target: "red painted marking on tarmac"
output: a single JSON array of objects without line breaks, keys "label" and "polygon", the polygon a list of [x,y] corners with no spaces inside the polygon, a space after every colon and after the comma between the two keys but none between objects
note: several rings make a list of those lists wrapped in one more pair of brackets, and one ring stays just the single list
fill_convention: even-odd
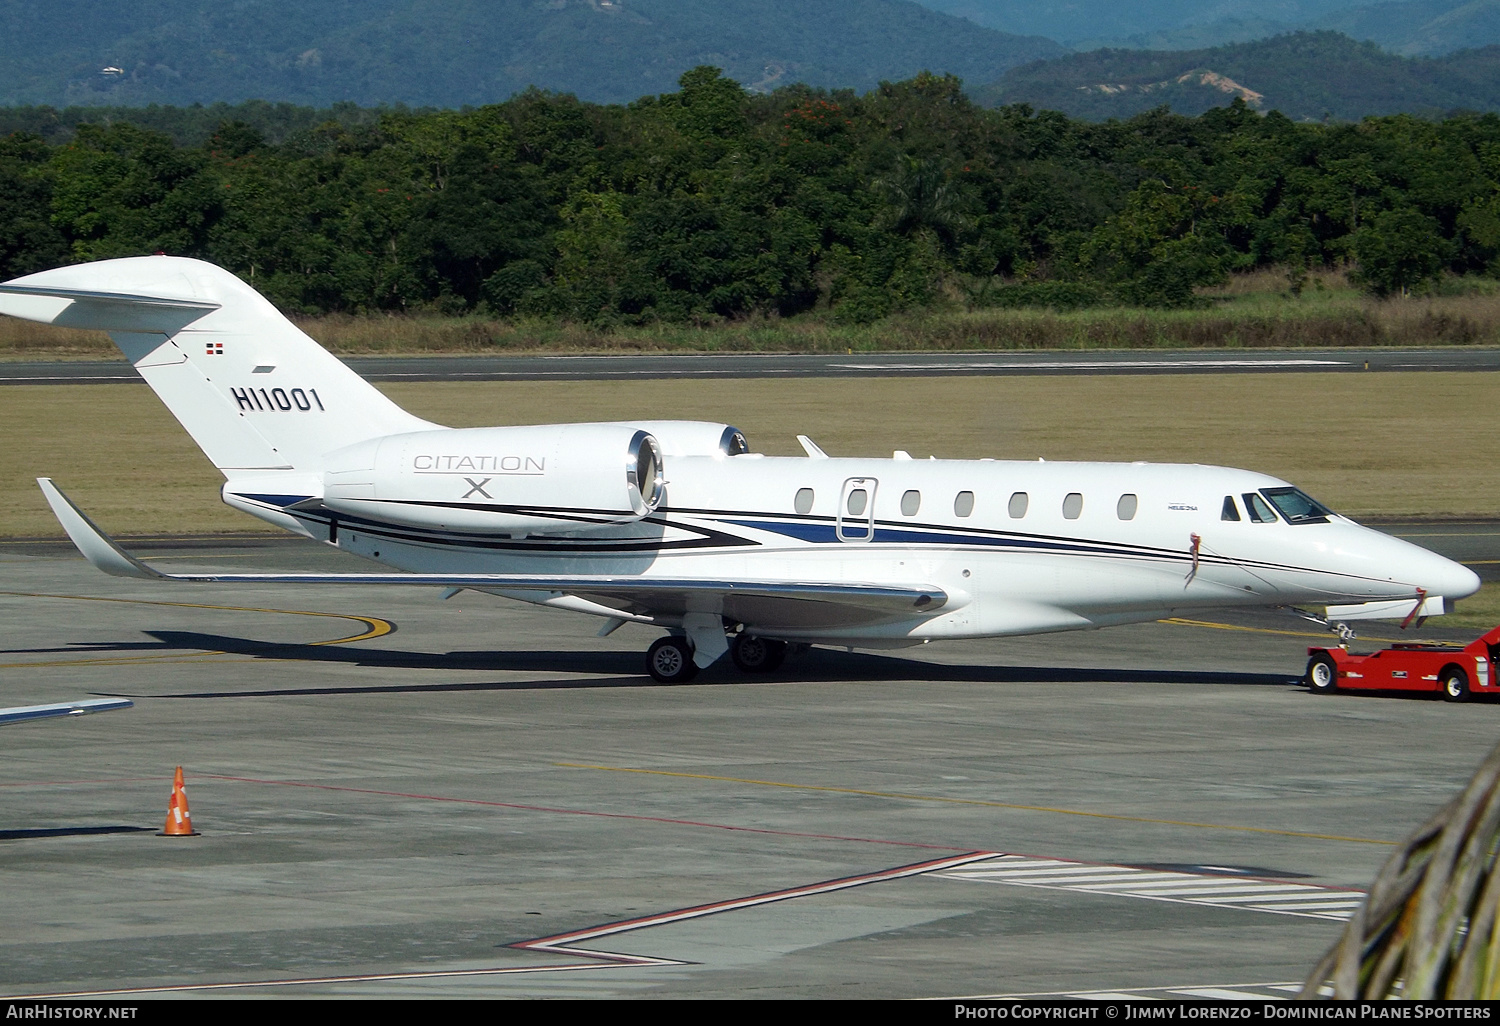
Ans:
[{"label": "red painted marking on tarmac", "polygon": [[916,842],[769,829],[675,818],[551,807],[448,796],[409,793],[296,781],[265,779],[209,774],[197,774],[197,779],[209,779],[258,784],[296,787],[380,796],[463,804],[536,812],[646,822],[779,836],[920,848],[934,850],[970,853],[972,848]]},{"label": "red painted marking on tarmac", "polygon": [[[346,983],[421,980],[565,972],[587,970],[676,966],[693,964],[679,960],[562,946],[568,944],[725,912],[940,871],[993,857],[994,852],[969,852],[961,856],[936,859],[885,870],[686,908],[513,944],[507,947],[533,952],[582,956],[592,961],[529,967],[500,967],[463,970],[439,970],[250,981],[168,985],[4,996],[6,1000],[64,999]],[[285,783],[291,786],[327,787],[334,790],[361,790],[290,782],[249,780],[258,783]],[[364,791],[368,793],[420,798],[428,796],[396,795],[392,792]],[[217,778],[245,782],[246,778],[221,777]],[[466,799],[438,799],[468,803]],[[504,803],[475,802],[486,805],[500,805]]]},{"label": "red painted marking on tarmac", "polygon": [[969,852],[962,856],[937,859],[886,870],[840,878],[833,880],[665,912],[510,945],[512,948],[586,954],[596,957],[620,957],[590,950],[562,946],[645,928],[746,908],[950,869],[995,857],[993,852]]}]

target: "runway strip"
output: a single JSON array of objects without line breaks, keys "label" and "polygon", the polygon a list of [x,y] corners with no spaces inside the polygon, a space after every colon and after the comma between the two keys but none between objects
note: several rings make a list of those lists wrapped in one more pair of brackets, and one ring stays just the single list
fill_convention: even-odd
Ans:
[{"label": "runway strip", "polygon": [[[1500,371],[1500,348],[1409,348],[1317,349],[1290,351],[1221,350],[940,352],[787,354],[783,353],[687,353],[618,355],[348,356],[342,361],[371,381],[544,380],[625,380],[687,378],[933,376],[1412,371]],[[140,383],[143,379],[123,360],[89,361],[0,361],[0,384]]]}]

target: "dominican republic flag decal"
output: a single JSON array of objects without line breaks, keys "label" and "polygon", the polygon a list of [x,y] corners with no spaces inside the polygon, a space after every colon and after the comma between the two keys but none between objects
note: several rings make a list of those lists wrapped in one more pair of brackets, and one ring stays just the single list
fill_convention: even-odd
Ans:
[{"label": "dominican republic flag decal", "polygon": [[218,343],[210,342],[206,344],[206,355],[223,355],[224,351],[223,343]]}]

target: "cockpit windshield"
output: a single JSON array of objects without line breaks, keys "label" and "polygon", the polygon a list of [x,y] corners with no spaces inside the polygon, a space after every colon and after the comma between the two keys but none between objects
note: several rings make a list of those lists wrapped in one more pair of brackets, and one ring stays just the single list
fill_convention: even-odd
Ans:
[{"label": "cockpit windshield", "polygon": [[1261,494],[1274,505],[1286,522],[1293,525],[1313,523],[1327,523],[1334,514],[1327,508],[1298,489],[1293,487],[1261,489]]}]

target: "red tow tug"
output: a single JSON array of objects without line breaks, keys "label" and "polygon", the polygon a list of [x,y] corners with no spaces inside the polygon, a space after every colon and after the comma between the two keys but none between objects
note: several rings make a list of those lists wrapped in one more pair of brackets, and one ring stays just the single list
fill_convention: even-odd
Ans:
[{"label": "red tow tug", "polygon": [[1441,693],[1447,701],[1465,702],[1472,694],[1500,693],[1500,673],[1495,672],[1500,656],[1500,625],[1474,641],[1464,646],[1435,643],[1398,643],[1372,654],[1360,655],[1349,652],[1346,644],[1332,648],[1310,647],[1305,682],[1314,693],[1331,693],[1337,690],[1391,690]]}]

